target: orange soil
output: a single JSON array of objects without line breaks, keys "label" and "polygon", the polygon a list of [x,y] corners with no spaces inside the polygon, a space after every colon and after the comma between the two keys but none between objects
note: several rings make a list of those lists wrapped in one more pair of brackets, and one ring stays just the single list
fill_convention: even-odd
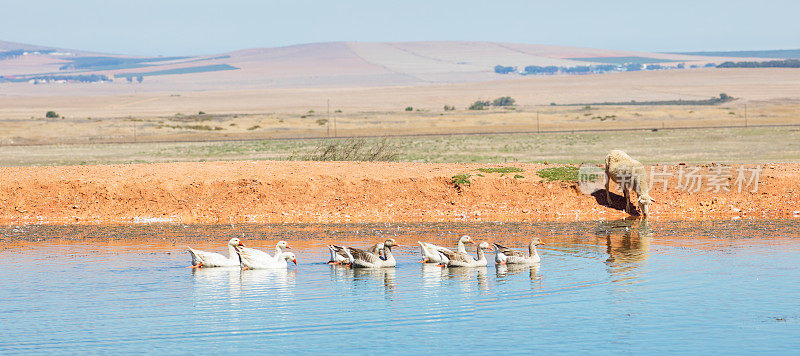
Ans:
[{"label": "orange soil", "polygon": [[[603,206],[605,194],[585,195],[572,183],[542,181],[535,172],[548,166],[537,164],[507,164],[525,169],[521,178],[493,173],[478,177],[476,168],[498,165],[347,162],[308,162],[238,161],[222,162],[3,168],[0,177],[0,224],[56,223],[89,224],[164,222],[197,223],[280,223],[403,222],[469,221],[557,221],[606,220],[623,218],[628,215],[617,208]],[[691,193],[676,189],[674,177],[666,193],[661,191],[661,185],[654,185],[650,193],[659,202],[651,206],[651,220],[690,220],[756,218],[797,218],[800,213],[800,164],[773,164],[764,166],[757,192],[707,192]],[[452,175],[471,173],[471,185],[458,190],[450,182]],[[623,198],[615,196],[613,200],[621,206]],[[668,166],[669,170],[676,172],[676,166]]]}]

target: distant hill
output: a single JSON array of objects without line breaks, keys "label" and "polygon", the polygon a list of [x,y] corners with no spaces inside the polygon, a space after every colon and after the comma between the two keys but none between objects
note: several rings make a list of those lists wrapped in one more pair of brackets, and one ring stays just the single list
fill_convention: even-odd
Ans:
[{"label": "distant hill", "polygon": [[789,49],[785,50],[763,50],[741,51],[724,51],[690,52],[676,52],[673,54],[693,55],[711,57],[735,57],[758,58],[785,59],[800,59],[800,49]]},{"label": "distant hill", "polygon": [[[559,71],[555,73],[588,74],[594,72],[586,67],[594,65],[610,68],[628,63],[646,64],[653,69],[700,66],[710,62],[721,62],[728,59],[705,55],[636,52],[547,45],[458,41],[432,42],[339,42],[317,43],[270,48],[257,48],[204,56],[150,57],[103,54],[0,41],[0,85],[10,82],[22,82],[39,84],[101,81],[109,85],[136,83],[141,90],[194,90],[285,87],[363,87],[476,82],[519,78],[525,67],[585,68],[578,71]],[[495,72],[497,67],[504,68],[502,75]]]},{"label": "distant hill", "polygon": [[34,50],[47,49],[50,47],[39,46],[33,45],[14,42],[0,41],[0,51],[6,51],[22,49],[25,50]]}]

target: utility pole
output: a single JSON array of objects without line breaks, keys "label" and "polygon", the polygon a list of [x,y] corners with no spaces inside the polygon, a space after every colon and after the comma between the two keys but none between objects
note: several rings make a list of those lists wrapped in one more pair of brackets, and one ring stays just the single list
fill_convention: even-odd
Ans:
[{"label": "utility pole", "polygon": [[327,127],[327,137],[330,137],[331,126],[330,117],[330,101],[328,98],[327,103],[327,121],[326,119]]},{"label": "utility pole", "polygon": [[333,119],[334,123],[333,121],[334,138],[336,138],[338,133],[337,130],[336,116],[334,116]]},{"label": "utility pole", "polygon": [[744,113],[745,124],[745,128],[749,127],[748,126],[747,117],[747,104],[744,104],[744,108],[745,114]]},{"label": "utility pole", "polygon": [[537,110],[537,133],[539,134],[541,133],[540,128],[540,124],[539,113]]}]

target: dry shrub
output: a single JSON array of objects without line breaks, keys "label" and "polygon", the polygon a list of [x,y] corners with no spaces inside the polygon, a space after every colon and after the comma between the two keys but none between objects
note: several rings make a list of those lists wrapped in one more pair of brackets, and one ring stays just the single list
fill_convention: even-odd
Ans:
[{"label": "dry shrub", "polygon": [[379,140],[356,139],[336,140],[329,140],[321,141],[310,154],[299,157],[300,160],[317,161],[397,161],[399,154],[395,146],[389,144],[387,137]]}]

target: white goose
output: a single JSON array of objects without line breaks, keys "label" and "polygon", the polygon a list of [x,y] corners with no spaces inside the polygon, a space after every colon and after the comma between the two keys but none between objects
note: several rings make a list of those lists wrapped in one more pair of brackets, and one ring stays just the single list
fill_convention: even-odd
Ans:
[{"label": "white goose", "polygon": [[491,248],[488,242],[483,241],[477,246],[476,251],[478,259],[477,260],[467,253],[456,253],[452,254],[444,253],[449,260],[447,263],[447,267],[483,267],[487,266],[488,262],[487,262],[484,250]]},{"label": "white goose", "polygon": [[227,267],[238,267],[240,263],[239,257],[236,251],[236,248],[245,246],[238,238],[232,238],[228,243],[229,256],[227,257],[221,254],[217,253],[195,250],[187,246],[189,252],[192,258],[192,267],[196,268]]},{"label": "white goose", "polygon": [[537,237],[532,240],[528,246],[528,252],[527,256],[524,252],[518,250],[514,250],[499,244],[495,243],[494,244],[496,248],[495,262],[498,264],[536,264],[540,263],[541,259],[535,246],[544,245],[544,243]]},{"label": "white goose", "polygon": [[[338,264],[347,263],[349,259],[347,254],[344,250],[348,247],[336,245],[327,245],[330,252],[330,259],[328,264]],[[382,254],[385,246],[393,247],[395,243],[395,240],[390,238],[383,242],[379,242],[372,246],[368,249],[366,251],[379,256],[383,260],[387,259]]]},{"label": "white goose", "polygon": [[336,265],[341,264],[347,261],[347,255],[344,251],[344,247],[336,245],[327,245],[330,253],[330,259],[327,264]]},{"label": "white goose", "polygon": [[391,238],[386,241],[382,249],[385,259],[382,259],[379,255],[368,251],[350,247],[344,247],[344,251],[348,256],[348,263],[355,268],[375,268],[396,267],[396,261],[390,249],[394,246],[397,246],[396,242]]},{"label": "white goose", "polygon": [[[436,263],[440,264],[444,263],[443,257],[448,254],[451,255],[455,253],[452,250],[429,243],[418,241],[423,257],[422,263]],[[458,243],[457,252],[463,254],[467,254],[465,246],[466,243],[475,244],[469,236],[465,235],[459,238]]]},{"label": "white goose", "polygon": [[284,248],[290,248],[285,241],[281,241],[276,245],[275,256],[271,256],[266,252],[252,248],[240,247],[236,247],[236,251],[240,258],[242,267],[246,269],[286,269],[288,265],[286,261],[292,261],[296,266],[296,256],[292,253],[283,251]]}]

